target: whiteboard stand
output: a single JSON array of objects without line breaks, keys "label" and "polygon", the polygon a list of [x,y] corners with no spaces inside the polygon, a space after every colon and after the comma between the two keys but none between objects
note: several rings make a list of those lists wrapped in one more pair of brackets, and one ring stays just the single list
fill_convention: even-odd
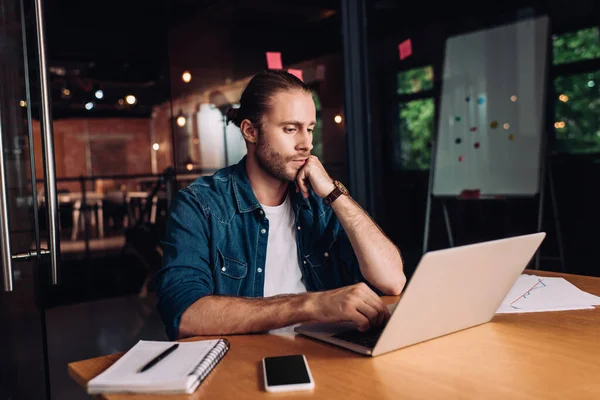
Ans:
[{"label": "whiteboard stand", "polygon": [[[546,156],[545,169],[543,165],[539,200],[538,217],[538,232],[541,232],[543,228],[543,212],[545,192],[546,171],[547,169],[547,175],[550,193],[550,200],[552,204],[552,209],[555,226],[555,232],[557,239],[559,257],[544,257],[545,259],[560,260],[561,264],[561,271],[565,273],[567,272],[565,264],[563,243],[559,220],[558,209],[551,163],[550,158]],[[536,254],[535,270],[539,270],[541,255],[541,251],[539,248]]]},{"label": "whiteboard stand", "polygon": [[[544,225],[544,202],[547,189],[550,191],[550,200],[552,204],[552,210],[555,227],[559,256],[557,257],[541,257],[541,249],[537,250],[535,264],[535,269],[539,271],[540,262],[541,258],[552,260],[559,260],[561,263],[561,271],[566,273],[563,242],[558,212],[558,208],[552,171],[551,160],[545,156],[541,167],[540,182],[540,191],[538,201],[537,232],[541,232]],[[448,197],[442,197],[436,198],[432,192],[433,173],[434,169],[432,165],[429,181],[426,210],[423,247],[423,255],[428,251],[432,203],[435,198],[440,200],[444,217],[444,221],[450,248],[455,246],[447,204]],[[435,159],[435,147],[432,151],[432,164]],[[480,200],[478,199],[465,199],[464,201]],[[511,198],[505,198],[501,201],[509,201]],[[547,177],[548,181],[548,189],[545,183]],[[486,199],[497,199],[493,197]]]}]

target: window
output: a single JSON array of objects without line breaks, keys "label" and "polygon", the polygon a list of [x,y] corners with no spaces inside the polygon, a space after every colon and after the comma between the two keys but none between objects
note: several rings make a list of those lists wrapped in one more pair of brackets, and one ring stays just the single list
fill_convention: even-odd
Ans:
[{"label": "window", "polygon": [[434,77],[432,66],[426,66],[397,73],[398,117],[397,129],[392,140],[392,169],[397,170],[426,170],[430,167],[431,149],[431,140],[434,130],[435,105],[433,96]]},{"label": "window", "polygon": [[600,153],[600,33],[598,27],[593,27],[553,36],[553,62],[556,72],[553,84],[557,98],[554,111],[555,121],[554,125],[558,152],[571,154]]},{"label": "window", "polygon": [[576,31],[553,36],[553,62],[555,65],[575,62],[585,60],[600,58],[600,31],[598,27],[593,27]]},{"label": "window", "polygon": [[313,131],[313,148],[311,153],[321,159],[323,158],[323,136],[322,132],[323,128],[322,117],[322,106],[320,98],[316,90],[311,90],[313,99],[315,104],[316,112],[316,124]]},{"label": "window", "polygon": [[433,70],[432,66],[423,67],[399,72],[397,75],[397,93],[400,95],[417,93],[433,89]]},{"label": "window", "polygon": [[428,169],[430,165],[431,149],[431,139],[434,127],[434,102],[433,98],[425,98],[427,99],[415,100],[399,104],[399,115],[400,119],[399,132],[399,146],[394,146],[394,169],[423,170]]},{"label": "window", "polygon": [[558,150],[562,152],[573,153],[600,153],[600,70],[594,72],[562,76],[558,76],[554,81],[555,91],[559,97],[555,108],[555,128]]}]

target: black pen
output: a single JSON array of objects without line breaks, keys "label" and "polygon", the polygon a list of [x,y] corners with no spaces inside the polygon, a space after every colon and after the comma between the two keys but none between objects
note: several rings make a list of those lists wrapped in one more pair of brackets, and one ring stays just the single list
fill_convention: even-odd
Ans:
[{"label": "black pen", "polygon": [[154,358],[140,369],[139,371],[140,373],[145,371],[149,369],[155,365],[176,349],[178,348],[179,344],[180,343],[176,343],[164,351]]}]

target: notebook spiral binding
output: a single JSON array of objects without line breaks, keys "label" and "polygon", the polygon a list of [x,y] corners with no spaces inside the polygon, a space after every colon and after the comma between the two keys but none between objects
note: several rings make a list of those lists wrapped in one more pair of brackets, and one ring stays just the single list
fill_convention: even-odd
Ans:
[{"label": "notebook spiral binding", "polygon": [[198,382],[202,382],[214,368],[228,351],[230,347],[230,343],[226,338],[222,338],[209,352],[197,366],[192,371],[189,375],[198,376]]}]

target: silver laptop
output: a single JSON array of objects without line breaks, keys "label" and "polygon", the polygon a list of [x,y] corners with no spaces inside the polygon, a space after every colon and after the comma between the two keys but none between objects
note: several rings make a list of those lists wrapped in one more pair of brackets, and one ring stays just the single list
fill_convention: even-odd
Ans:
[{"label": "silver laptop", "polygon": [[391,316],[385,327],[360,333],[352,322],[334,323],[312,323],[295,327],[297,333],[346,348],[365,355],[376,356],[421,342],[485,323],[491,320],[505,297],[536,252],[546,236],[545,232],[531,234],[434,251],[429,252],[424,255],[403,293],[399,302],[390,306]]}]

